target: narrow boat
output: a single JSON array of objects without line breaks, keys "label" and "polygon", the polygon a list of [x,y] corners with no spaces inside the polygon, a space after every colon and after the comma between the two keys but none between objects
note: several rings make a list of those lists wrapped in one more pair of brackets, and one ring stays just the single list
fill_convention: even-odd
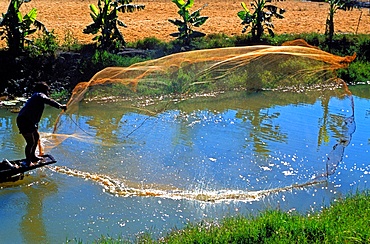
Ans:
[{"label": "narrow boat", "polygon": [[0,163],[0,182],[7,182],[11,181],[13,182],[18,180],[22,180],[25,172],[41,167],[51,164],[53,164],[57,162],[52,155],[46,154],[41,156],[42,158],[43,159],[33,163],[29,166],[26,165],[25,159],[15,160],[10,161],[6,159],[5,159],[1,162]]}]

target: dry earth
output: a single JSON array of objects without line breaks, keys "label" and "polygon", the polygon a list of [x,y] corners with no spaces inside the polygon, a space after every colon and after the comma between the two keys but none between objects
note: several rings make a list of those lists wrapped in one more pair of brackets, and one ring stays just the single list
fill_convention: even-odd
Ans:
[{"label": "dry earth", "polygon": [[[61,44],[67,38],[76,40],[81,43],[90,43],[93,36],[84,34],[81,31],[91,22],[91,18],[89,14],[89,4],[93,3],[96,4],[98,0],[33,0],[23,5],[20,11],[24,14],[34,6],[38,11],[38,15],[37,19],[44,23],[49,30],[54,30]],[[176,5],[169,0],[141,0],[134,3],[146,5],[145,11],[121,14],[120,19],[129,27],[121,29],[126,41],[130,42],[148,37],[154,37],[166,41],[173,39],[170,34],[177,31],[176,27],[167,20],[172,19],[179,18]],[[325,23],[329,7],[327,3],[287,0],[288,1],[274,2],[274,5],[286,9],[285,19],[275,19],[273,22],[275,26],[275,33],[308,33],[313,32],[324,33],[325,29]],[[242,27],[240,19],[237,16],[237,12],[241,10],[241,0],[195,0],[195,5],[191,10],[192,12],[206,4],[205,8],[201,11],[201,15],[210,17],[203,26],[196,29],[207,34],[214,33],[223,33],[231,36],[241,34]],[[335,16],[335,29],[336,33],[361,33],[370,34],[370,9],[364,9],[360,10],[356,9],[351,11],[345,11],[339,10]],[[10,0],[0,0],[0,13],[6,12]]]}]

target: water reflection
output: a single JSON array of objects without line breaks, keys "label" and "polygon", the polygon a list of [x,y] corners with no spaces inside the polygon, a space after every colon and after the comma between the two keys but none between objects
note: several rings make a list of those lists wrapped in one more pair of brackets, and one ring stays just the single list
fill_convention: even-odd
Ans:
[{"label": "water reflection", "polygon": [[278,118],[281,113],[277,112],[270,114],[268,110],[265,109],[261,111],[256,110],[250,111],[246,111],[236,116],[241,116],[246,123],[248,119],[251,125],[254,129],[249,134],[248,138],[246,138],[246,143],[245,148],[251,145],[254,147],[253,151],[266,157],[270,154],[269,146],[264,142],[269,141],[273,141],[278,142],[285,143],[287,139],[287,134],[281,132],[279,125],[274,125],[274,119]]},{"label": "water reflection", "polygon": [[49,241],[46,224],[44,222],[45,207],[44,204],[44,200],[58,192],[58,185],[41,170],[37,172],[26,176],[23,180],[15,182],[3,183],[1,185],[0,201],[2,207],[0,207],[1,212],[2,230],[7,235],[1,235],[3,243],[48,243]]}]

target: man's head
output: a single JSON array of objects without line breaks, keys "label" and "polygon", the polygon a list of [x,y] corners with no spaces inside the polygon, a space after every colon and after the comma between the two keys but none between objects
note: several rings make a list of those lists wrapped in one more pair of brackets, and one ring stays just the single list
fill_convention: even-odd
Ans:
[{"label": "man's head", "polygon": [[47,95],[48,95],[49,91],[50,91],[50,87],[44,82],[39,82],[35,84],[34,89],[35,92],[41,92]]}]

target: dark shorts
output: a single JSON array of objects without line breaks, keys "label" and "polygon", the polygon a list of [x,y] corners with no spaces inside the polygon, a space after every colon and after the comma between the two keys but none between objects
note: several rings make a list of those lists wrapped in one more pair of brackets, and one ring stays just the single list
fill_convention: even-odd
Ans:
[{"label": "dark shorts", "polygon": [[24,134],[31,133],[37,130],[38,128],[37,124],[35,124],[31,122],[26,118],[21,116],[18,116],[17,119],[17,125],[21,134]]}]

